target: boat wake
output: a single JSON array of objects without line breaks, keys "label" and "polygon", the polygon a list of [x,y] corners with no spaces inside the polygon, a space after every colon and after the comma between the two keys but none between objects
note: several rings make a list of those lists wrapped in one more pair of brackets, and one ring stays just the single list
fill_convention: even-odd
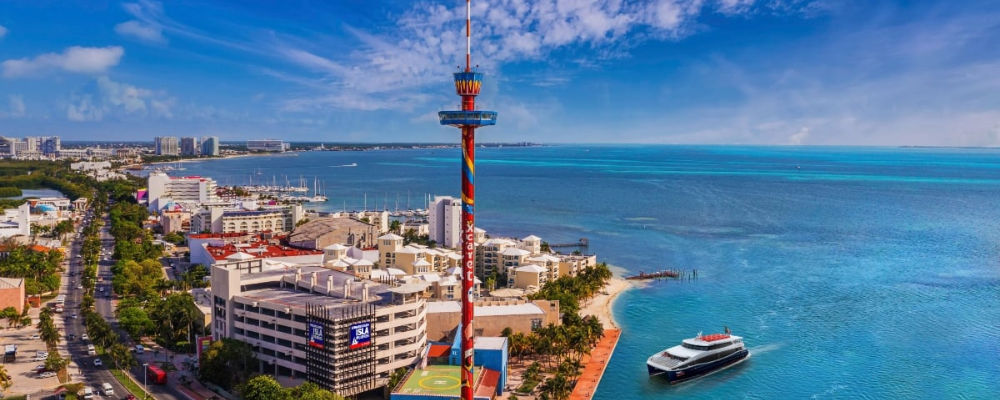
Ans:
[{"label": "boat wake", "polygon": [[335,168],[344,167],[356,167],[359,165],[356,163],[351,163],[349,164],[335,165],[329,167]]},{"label": "boat wake", "polygon": [[758,356],[781,348],[783,344],[777,343],[773,344],[768,344],[756,346],[748,349],[753,356]]}]

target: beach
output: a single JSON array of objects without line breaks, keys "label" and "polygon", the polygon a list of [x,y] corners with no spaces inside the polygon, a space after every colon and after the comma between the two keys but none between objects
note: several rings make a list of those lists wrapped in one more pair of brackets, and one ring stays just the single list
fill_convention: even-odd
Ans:
[{"label": "beach", "polygon": [[581,316],[596,316],[601,322],[606,329],[618,329],[619,327],[615,320],[613,313],[613,306],[617,297],[627,289],[633,287],[632,283],[617,275],[611,278],[602,290],[595,296],[582,304],[580,312]]}]

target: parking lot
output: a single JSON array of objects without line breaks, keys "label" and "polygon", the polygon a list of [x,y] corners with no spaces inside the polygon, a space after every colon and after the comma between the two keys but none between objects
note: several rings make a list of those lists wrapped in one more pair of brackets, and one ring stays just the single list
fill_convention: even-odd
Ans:
[{"label": "parking lot", "polygon": [[[44,342],[37,337],[38,332],[34,325],[37,321],[39,309],[31,309],[30,314],[33,320],[33,325],[22,328],[8,328],[0,329],[0,345],[4,346],[12,344],[17,346],[17,355],[14,362],[5,362],[4,366],[14,382],[8,393],[34,393],[41,389],[52,389],[60,385],[57,377],[40,378],[36,367],[44,364],[44,359],[36,360],[36,353],[40,351],[47,352],[47,348]],[[64,341],[60,346],[60,354],[66,358],[67,354]],[[68,371],[72,373],[78,370],[75,364],[69,364]],[[57,316],[55,320],[58,329],[62,332],[61,319]],[[6,326],[6,321],[0,321],[0,326]]]}]

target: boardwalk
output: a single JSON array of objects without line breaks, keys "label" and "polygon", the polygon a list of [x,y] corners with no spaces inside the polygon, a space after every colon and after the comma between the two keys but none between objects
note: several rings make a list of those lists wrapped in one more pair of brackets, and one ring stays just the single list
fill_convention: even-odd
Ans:
[{"label": "boardwalk", "polygon": [[590,400],[593,396],[610,359],[618,342],[621,332],[619,329],[606,329],[602,338],[589,356],[585,358],[585,364],[583,372],[579,378],[575,387],[568,400]]}]

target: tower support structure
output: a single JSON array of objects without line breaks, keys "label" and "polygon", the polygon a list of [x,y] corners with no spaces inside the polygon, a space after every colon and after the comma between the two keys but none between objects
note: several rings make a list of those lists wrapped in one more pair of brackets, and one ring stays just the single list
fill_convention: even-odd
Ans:
[{"label": "tower support structure", "polygon": [[473,321],[474,315],[475,257],[475,131],[478,127],[495,125],[497,116],[495,111],[475,110],[475,98],[480,92],[482,84],[483,74],[473,70],[471,64],[471,0],[466,0],[466,30],[467,48],[465,69],[454,74],[455,91],[461,98],[461,110],[439,112],[440,124],[458,127],[461,132],[461,182],[462,200],[461,223],[461,246],[462,264],[460,277],[462,282],[461,305],[461,379],[461,400],[473,400],[474,326]]}]

